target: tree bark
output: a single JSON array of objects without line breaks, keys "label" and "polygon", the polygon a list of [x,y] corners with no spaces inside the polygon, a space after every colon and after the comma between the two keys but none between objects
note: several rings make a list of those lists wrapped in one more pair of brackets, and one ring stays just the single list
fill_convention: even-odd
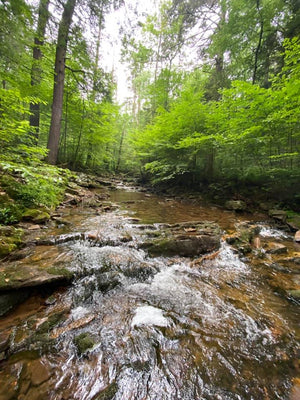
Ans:
[{"label": "tree bark", "polygon": [[[41,67],[40,62],[43,56],[41,48],[44,43],[46,28],[49,17],[49,11],[48,11],[50,0],[40,0],[39,4],[38,13],[38,23],[36,33],[34,40],[33,55],[33,62],[31,72],[31,85],[33,88],[39,86],[41,82],[42,76],[42,71]],[[40,103],[30,102],[30,117],[29,121],[31,129],[31,134],[37,144],[39,136],[40,114]]]},{"label": "tree bark", "polygon": [[263,36],[264,30],[264,23],[260,6],[260,0],[256,0],[256,6],[260,21],[259,20],[260,26],[260,30],[258,43],[255,51],[254,66],[253,71],[252,82],[253,86],[256,82],[257,78],[258,62],[259,54],[261,49]]},{"label": "tree bark", "polygon": [[47,147],[49,150],[47,160],[50,164],[57,165],[61,124],[63,105],[63,100],[65,76],[65,61],[70,27],[76,3],[76,0],[68,0],[65,4],[61,20],[59,26],[58,36],[56,48],[55,67],[53,96],[51,122]]}]

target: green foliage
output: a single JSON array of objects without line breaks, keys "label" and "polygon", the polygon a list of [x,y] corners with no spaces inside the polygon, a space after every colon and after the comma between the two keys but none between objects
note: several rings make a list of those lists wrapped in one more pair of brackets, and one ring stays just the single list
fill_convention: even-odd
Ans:
[{"label": "green foliage", "polygon": [[[233,81],[230,89],[224,89],[221,93],[222,97],[220,101],[206,102],[203,97],[203,84],[197,87],[191,74],[180,97],[171,104],[169,111],[161,110],[158,116],[139,135],[135,141],[136,149],[147,173],[151,175],[154,182],[160,182],[166,180],[196,184],[204,180],[237,180],[241,182],[261,185],[266,192],[272,193],[282,199],[286,194],[292,197],[299,191],[300,173],[300,156],[299,152],[300,138],[300,105],[299,101],[300,85],[299,63],[300,45],[299,40],[285,41],[285,65],[281,74],[275,77],[271,88],[263,88],[244,81]],[[282,193],[275,188],[280,187]]]},{"label": "green foliage", "polygon": [[13,224],[19,221],[20,217],[20,215],[19,208],[14,204],[12,204],[6,207],[0,207],[0,224],[8,225]]},{"label": "green foliage", "polygon": [[30,102],[36,102],[40,100],[27,96],[22,96],[18,89],[9,89],[11,90],[0,89],[0,114],[1,118],[0,127],[0,140],[2,144],[0,159],[12,158],[13,155],[21,161],[41,159],[46,154],[46,150],[36,146],[29,132],[29,123],[27,118],[29,114],[29,106]]},{"label": "green foliage", "polygon": [[[11,162],[1,162],[0,166],[1,168],[0,182],[2,187],[10,197],[16,201],[21,208],[26,207],[42,206],[53,207],[57,206],[62,199],[65,188],[70,172],[54,167],[41,164],[30,165],[18,164]],[[10,215],[8,210],[5,215]]]}]

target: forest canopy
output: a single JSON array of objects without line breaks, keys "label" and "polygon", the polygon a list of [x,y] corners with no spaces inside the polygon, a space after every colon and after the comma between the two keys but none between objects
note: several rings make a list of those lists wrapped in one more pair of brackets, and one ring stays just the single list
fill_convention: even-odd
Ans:
[{"label": "forest canopy", "polygon": [[[218,188],[257,185],[272,196],[293,198],[292,203],[299,203],[300,161],[299,149],[300,143],[300,5],[298,0],[163,0],[154,2],[149,13],[139,1],[93,0],[86,1],[78,0],[50,1],[2,0],[0,4],[0,72],[1,76],[0,109],[1,169],[16,163],[25,166],[40,165],[46,162],[63,167],[95,173],[121,173],[135,175],[155,184],[182,185],[201,191],[205,187]],[[104,50],[111,33],[107,18],[120,18],[119,45],[120,59],[109,71]],[[117,97],[119,62],[125,67],[128,90],[126,99],[121,102]]]}]

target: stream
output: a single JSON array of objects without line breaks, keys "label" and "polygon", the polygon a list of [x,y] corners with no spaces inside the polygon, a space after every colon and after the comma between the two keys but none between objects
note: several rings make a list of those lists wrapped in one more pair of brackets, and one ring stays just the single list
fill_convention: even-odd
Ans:
[{"label": "stream", "polygon": [[[104,212],[82,206],[64,208],[60,210],[66,223],[48,229],[38,235],[58,237],[79,233],[78,237],[64,242],[37,245],[25,259],[19,260],[15,264],[62,265],[74,273],[75,278],[69,286],[45,287],[33,291],[30,297],[0,319],[0,345],[9,343],[0,360],[0,400],[246,400],[296,400],[300,398],[299,339],[299,303],[278,289],[278,282],[299,282],[300,266],[289,261],[295,254],[299,256],[300,246],[294,242],[292,235],[276,229],[256,216],[225,211],[216,207],[160,197],[128,187],[120,187],[116,190],[104,189],[113,205]],[[221,230],[220,247],[212,256],[190,257],[175,254],[167,255],[162,254],[152,255],[140,244],[157,237],[171,225],[183,227],[184,232],[195,232],[193,221],[209,221],[218,224]],[[224,235],[234,232],[236,224],[247,221],[260,226],[259,248],[246,255],[239,253],[224,240]],[[287,247],[286,255],[266,254],[264,249],[270,242],[277,242]]]}]

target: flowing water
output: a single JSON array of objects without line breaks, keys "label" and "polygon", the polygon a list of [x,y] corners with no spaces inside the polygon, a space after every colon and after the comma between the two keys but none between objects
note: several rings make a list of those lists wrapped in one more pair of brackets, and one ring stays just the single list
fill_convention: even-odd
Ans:
[{"label": "flowing water", "polygon": [[[155,237],[168,224],[190,221],[213,221],[218,223],[224,231],[231,232],[242,217],[216,208],[167,199],[124,188],[109,193],[111,201],[119,206],[100,214],[88,208],[64,209],[64,216],[71,224],[48,230],[46,235],[66,235],[72,232],[90,233],[76,240],[50,246],[36,246],[34,253],[19,262],[53,264],[62,263],[75,272],[76,277],[70,287],[38,291],[16,309],[0,319],[0,342],[9,341],[10,346],[0,365],[0,399],[41,400],[77,399],[82,400],[199,400],[264,399],[297,400],[299,393],[298,341],[299,337],[299,305],[270,285],[270,279],[299,279],[299,269],[289,266],[283,271],[272,267],[274,260],[240,256],[224,240],[218,253],[198,263],[188,257],[151,257],[139,246],[149,235]],[[284,257],[297,254],[299,248],[288,236],[263,224],[260,241],[279,241],[287,246],[289,253]],[[98,240],[97,244],[92,239],[96,233]]]}]

